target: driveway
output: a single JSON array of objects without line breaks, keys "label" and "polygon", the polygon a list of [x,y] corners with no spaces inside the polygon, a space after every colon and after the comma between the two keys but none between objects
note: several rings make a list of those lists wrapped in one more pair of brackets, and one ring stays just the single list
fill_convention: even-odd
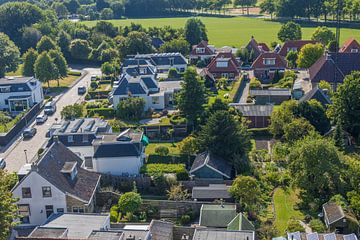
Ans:
[{"label": "driveway", "polygon": [[84,99],[84,95],[80,97],[77,93],[77,88],[80,86],[85,86],[88,88],[90,85],[90,78],[92,74],[100,75],[101,73],[100,68],[86,68],[84,69],[80,69],[85,75],[81,80],[76,83],[73,87],[69,89],[64,93],[54,98],[56,102],[57,110],[51,117],[50,115],[48,119],[45,123],[41,125],[36,125],[34,121],[29,125],[34,125],[37,130],[36,135],[32,138],[28,140],[25,140],[20,137],[16,140],[14,142],[4,153],[0,154],[0,158],[1,157],[5,158],[6,164],[6,169],[11,172],[16,172],[27,162],[29,163],[33,161],[37,160],[37,152],[40,148],[46,144],[47,140],[44,136],[53,123],[55,123],[55,119],[61,120],[60,113],[65,106],[80,102]]}]

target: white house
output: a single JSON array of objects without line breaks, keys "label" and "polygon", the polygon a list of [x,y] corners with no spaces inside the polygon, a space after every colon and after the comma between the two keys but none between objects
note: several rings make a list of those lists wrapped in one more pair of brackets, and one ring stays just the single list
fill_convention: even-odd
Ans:
[{"label": "white house", "polygon": [[98,139],[94,140],[93,145],[94,149],[94,153],[92,159],[92,165],[93,171],[101,173],[107,173],[113,175],[138,175],[141,167],[143,166],[145,159],[145,144],[143,137],[143,133],[141,132],[130,129],[128,129],[118,135],[105,135]]},{"label": "white house", "polygon": [[44,99],[43,93],[43,89],[40,81],[33,77],[7,77],[3,78],[0,78],[0,110],[5,110],[15,114],[23,111],[30,108],[36,104],[42,102]]},{"label": "white house", "polygon": [[43,224],[52,213],[65,213],[69,212],[86,213],[90,213],[94,211],[95,193],[99,184],[100,178],[99,174],[81,168],[82,160],[74,153],[68,149],[60,141],[55,141],[46,151],[37,163],[32,164],[25,174],[20,176],[20,180],[12,191],[14,197],[19,199],[17,203],[19,209],[20,221],[20,225],[25,226],[30,226]]},{"label": "white house", "polygon": [[121,101],[126,99],[130,97],[136,97],[143,98],[145,102],[144,110],[148,110],[150,108],[158,110],[161,110],[167,107],[172,107],[174,103],[174,94],[181,89],[181,81],[167,81],[157,82],[154,76],[131,76],[127,74],[123,74],[120,79],[117,85],[115,85],[110,95],[110,99],[111,99],[115,108]]}]

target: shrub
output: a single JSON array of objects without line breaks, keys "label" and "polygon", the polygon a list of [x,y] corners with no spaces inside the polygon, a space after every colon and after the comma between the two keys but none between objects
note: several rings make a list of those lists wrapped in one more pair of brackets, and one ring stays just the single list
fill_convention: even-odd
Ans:
[{"label": "shrub", "polygon": [[147,162],[149,164],[155,164],[162,163],[166,164],[170,163],[177,164],[188,164],[188,161],[190,165],[191,165],[195,157],[196,156],[190,156],[190,159],[188,155],[180,155],[162,156],[154,154],[150,154],[148,157]]},{"label": "shrub", "polygon": [[182,215],[180,219],[180,224],[183,225],[188,225],[190,222],[191,221],[191,217],[189,215],[185,214],[186,215]]},{"label": "shrub", "polygon": [[178,76],[178,72],[176,68],[171,68],[170,70],[169,68],[168,77],[169,78],[177,78]]},{"label": "shrub", "polygon": [[110,91],[106,90],[107,91],[88,91],[88,94],[90,97],[89,101],[91,99],[107,99],[108,95],[109,95]]},{"label": "shrub", "polygon": [[261,82],[256,78],[252,78],[250,81],[250,86],[249,84],[250,89],[256,89],[261,88]]},{"label": "shrub", "polygon": [[98,83],[96,81],[92,81],[90,84],[91,89],[95,89],[94,90],[98,88]]},{"label": "shrub", "polygon": [[85,106],[86,109],[90,109],[99,108],[102,106],[101,102],[87,102]]},{"label": "shrub", "polygon": [[44,152],[44,148],[39,148],[37,152],[38,156],[39,156]]},{"label": "shrub", "polygon": [[69,105],[64,107],[61,112],[61,117],[66,120],[74,119],[79,118],[83,116],[83,105],[79,104],[75,104],[73,105]]},{"label": "shrub", "polygon": [[167,156],[169,154],[169,150],[168,147],[164,146],[159,146],[155,148],[155,153],[161,156]]},{"label": "shrub", "polygon": [[147,164],[143,166],[142,166],[140,171],[141,173],[145,173],[152,176],[153,175],[158,173],[160,174],[171,173],[175,173],[186,172],[185,165],[186,164]]},{"label": "shrub", "polygon": [[109,119],[114,118],[115,114],[115,110],[111,108],[96,108],[88,110],[87,116],[92,117],[96,115],[101,116],[107,119]]},{"label": "shrub", "polygon": [[119,210],[123,213],[127,213],[125,214],[137,212],[140,207],[142,203],[142,200],[140,194],[133,192],[128,192],[121,195],[121,196],[118,203]]},{"label": "shrub", "polygon": [[182,172],[180,172],[176,173],[176,177],[177,181],[186,181],[190,180],[190,178],[188,172],[184,171]]},{"label": "shrub", "polygon": [[311,220],[309,224],[313,232],[325,232],[326,230],[326,228],[322,221],[318,219],[314,219],[312,220]]},{"label": "shrub", "polygon": [[81,76],[82,75],[81,72],[75,71],[68,71],[67,74],[73,76]]},{"label": "shrub", "polygon": [[170,123],[174,125],[177,125],[186,124],[187,122],[186,118],[183,117],[179,115],[174,115],[170,117]]}]

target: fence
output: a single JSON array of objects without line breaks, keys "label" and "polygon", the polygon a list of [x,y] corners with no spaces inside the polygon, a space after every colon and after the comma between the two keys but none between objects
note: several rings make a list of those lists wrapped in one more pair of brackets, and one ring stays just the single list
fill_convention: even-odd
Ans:
[{"label": "fence", "polygon": [[0,134],[0,146],[5,146],[13,141],[13,140],[28,124],[40,111],[42,106],[42,103],[39,103],[35,105],[21,118],[8,132],[3,134]]}]

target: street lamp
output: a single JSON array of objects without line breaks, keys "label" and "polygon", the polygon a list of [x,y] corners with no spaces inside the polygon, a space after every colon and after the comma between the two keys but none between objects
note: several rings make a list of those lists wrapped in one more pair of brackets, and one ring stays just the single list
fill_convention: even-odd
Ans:
[{"label": "street lamp", "polygon": [[25,155],[26,165],[28,163],[27,152],[26,148],[24,151]]}]

